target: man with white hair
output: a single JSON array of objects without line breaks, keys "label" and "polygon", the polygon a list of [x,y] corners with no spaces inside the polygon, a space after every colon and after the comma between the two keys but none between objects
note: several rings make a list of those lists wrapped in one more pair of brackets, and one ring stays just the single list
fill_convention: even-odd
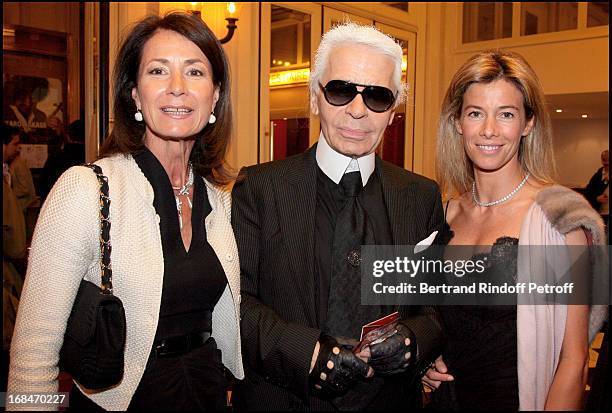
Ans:
[{"label": "man with white hair", "polygon": [[[401,409],[421,406],[420,374],[439,354],[443,343],[439,324],[430,308],[411,306],[369,306],[361,304],[360,271],[360,246],[366,244],[389,245],[414,245],[442,228],[444,221],[439,190],[434,182],[381,160],[374,154],[393,118],[395,109],[403,100],[405,88],[401,81],[402,49],[394,40],[373,27],[345,23],[332,29],[324,35],[317,51],[310,81],[311,111],[320,117],[321,131],[318,143],[303,153],[290,158],[243,169],[233,190],[232,220],[240,257],[242,287],[241,322],[246,378],[235,385],[233,398],[236,409],[319,410]],[[362,325],[398,310],[401,318],[392,337],[353,354]]]}]

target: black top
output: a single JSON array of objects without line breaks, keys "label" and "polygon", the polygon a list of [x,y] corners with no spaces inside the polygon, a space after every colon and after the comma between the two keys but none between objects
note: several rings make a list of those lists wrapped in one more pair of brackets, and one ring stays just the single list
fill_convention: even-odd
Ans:
[{"label": "black top", "polygon": [[[343,192],[339,185],[332,181],[321,169],[317,167],[317,192],[315,234],[315,259],[319,290],[316,291],[316,300],[322,303],[319,313],[319,319],[320,325],[325,325],[330,284],[331,270],[331,257],[336,219],[338,215],[348,198]],[[392,243],[390,224],[387,216],[380,181],[374,170],[358,197],[372,227],[376,245],[388,245]],[[382,308],[372,313],[372,319],[356,321],[362,325],[374,320],[385,314],[386,309]],[[357,279],[355,285],[358,289],[361,280]]]},{"label": "black top", "polygon": [[[443,410],[459,409],[464,410],[518,410],[519,405],[518,390],[516,306],[505,305],[489,306],[442,306],[438,307],[439,312],[447,338],[447,344],[442,356],[450,372],[454,378],[454,382],[444,382],[433,394],[431,408]],[[479,254],[473,259],[481,259],[488,255],[488,264],[494,262],[496,268],[488,267],[486,271],[503,271],[508,277],[510,282],[516,281],[518,238],[500,237],[495,242],[488,254]]]},{"label": "black top", "polygon": [[[224,271],[218,258],[207,240],[204,218],[212,211],[208,198],[206,187],[201,177],[194,173],[192,221],[192,241],[188,252],[186,251],[181,237],[175,199],[169,178],[160,162],[149,150],[145,150],[133,156],[135,160],[154,190],[154,207],[160,218],[160,228],[164,261],[164,277],[159,320],[155,340],[188,334],[193,332],[210,331],[212,326],[211,312],[224,291],[227,281]],[[182,208],[190,208],[185,202]]]}]

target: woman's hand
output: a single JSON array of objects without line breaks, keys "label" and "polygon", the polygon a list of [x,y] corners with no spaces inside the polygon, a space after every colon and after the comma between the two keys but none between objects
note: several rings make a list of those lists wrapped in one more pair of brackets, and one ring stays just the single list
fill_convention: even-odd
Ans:
[{"label": "woman's hand", "polygon": [[431,389],[436,390],[440,385],[442,381],[454,381],[454,376],[447,374],[448,370],[443,360],[442,356],[439,356],[425,374],[422,378],[422,383]]}]

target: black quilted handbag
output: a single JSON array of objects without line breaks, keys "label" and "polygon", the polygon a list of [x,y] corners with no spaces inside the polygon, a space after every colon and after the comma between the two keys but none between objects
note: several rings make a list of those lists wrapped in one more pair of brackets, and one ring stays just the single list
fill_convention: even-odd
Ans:
[{"label": "black quilted handbag", "polygon": [[113,294],[112,281],[110,230],[111,224],[109,218],[110,199],[108,195],[108,183],[99,166],[92,164],[85,164],[96,173],[100,186],[100,242],[101,264],[101,287],[82,279],[67,325],[59,363],[60,370],[67,372],[82,386],[89,389],[104,389],[117,385],[122,379],[124,371],[124,352],[126,337],[126,324],[124,308],[120,299]]}]

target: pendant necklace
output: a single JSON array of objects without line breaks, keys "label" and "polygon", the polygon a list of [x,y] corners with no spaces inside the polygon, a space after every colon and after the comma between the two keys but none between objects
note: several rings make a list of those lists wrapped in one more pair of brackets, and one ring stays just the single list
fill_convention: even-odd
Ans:
[{"label": "pendant necklace", "polygon": [[514,190],[502,198],[498,200],[489,202],[483,202],[478,199],[475,180],[473,183],[472,188],[472,193],[473,201],[478,205],[482,207],[488,207],[500,204],[508,200],[514,196],[524,185],[527,181],[530,175],[528,171],[524,178]]},{"label": "pendant necklace", "polygon": [[178,212],[179,220],[179,226],[182,231],[183,226],[182,213],[182,208],[183,204],[179,197],[180,196],[187,196],[188,205],[191,210],[192,208],[192,202],[190,198],[190,192],[193,185],[194,180],[193,167],[190,161],[188,168],[188,178],[186,183],[181,187],[176,187],[172,186],[173,191],[179,191],[175,195],[176,207]]}]

